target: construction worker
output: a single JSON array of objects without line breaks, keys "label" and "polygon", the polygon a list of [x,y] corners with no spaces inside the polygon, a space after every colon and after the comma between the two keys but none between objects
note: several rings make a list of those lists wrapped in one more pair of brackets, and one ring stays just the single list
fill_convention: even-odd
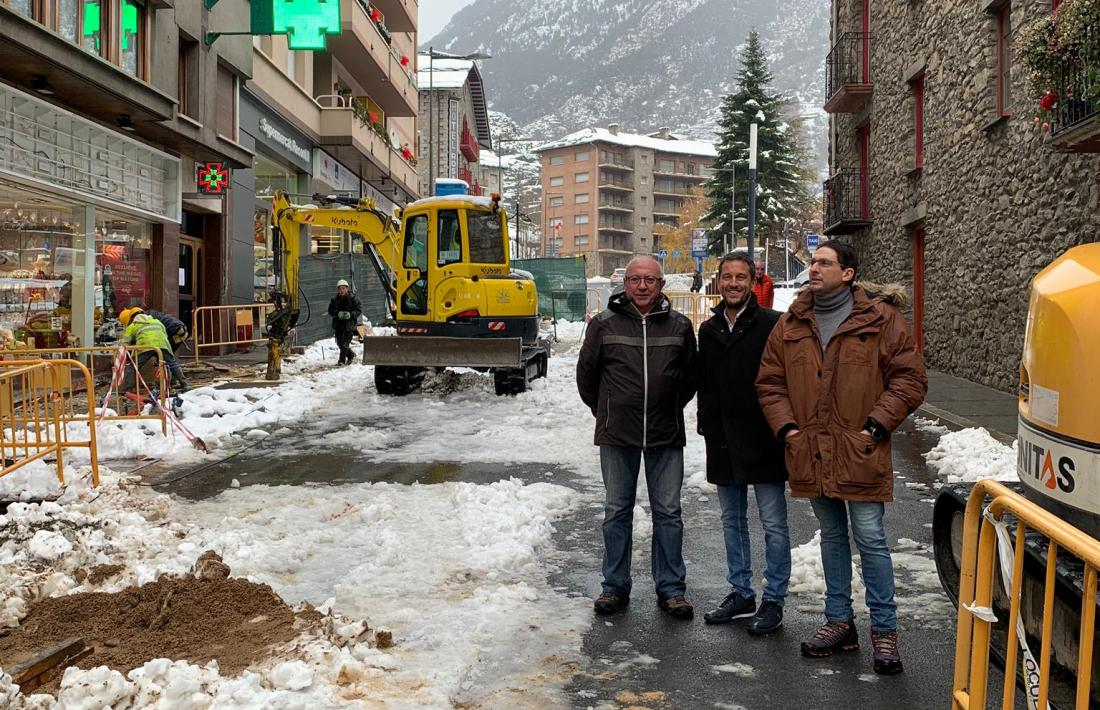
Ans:
[{"label": "construction worker", "polygon": [[181,320],[170,314],[165,313],[150,309],[146,309],[142,312],[140,308],[138,311],[155,318],[164,326],[171,343],[173,353],[177,353],[182,346],[187,341],[189,334],[186,326]]},{"label": "construction worker", "polygon": [[[141,308],[134,307],[122,311],[119,316],[120,323],[125,327],[121,342],[126,345],[159,349],[162,360],[168,367],[178,392],[184,392],[189,389],[189,385],[173,353],[166,329],[158,319],[143,312]],[[137,354],[136,361],[138,371],[142,370],[157,353],[146,348]],[[122,386],[123,392],[130,389],[134,386],[135,374],[128,370]]]},{"label": "construction worker", "polygon": [[332,325],[336,341],[340,351],[338,365],[350,364],[354,359],[354,354],[350,347],[351,340],[356,333],[359,318],[361,314],[361,305],[357,297],[350,293],[348,281],[342,279],[337,282],[337,294],[331,300],[328,308],[328,312],[332,319]]}]

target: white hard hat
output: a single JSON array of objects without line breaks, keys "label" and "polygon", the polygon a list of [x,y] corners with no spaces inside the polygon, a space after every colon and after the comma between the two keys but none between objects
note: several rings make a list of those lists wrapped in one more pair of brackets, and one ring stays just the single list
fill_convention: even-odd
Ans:
[{"label": "white hard hat", "polygon": [[337,282],[336,286],[339,287],[343,286],[344,287],[349,287],[349,283],[346,280],[342,279]]}]

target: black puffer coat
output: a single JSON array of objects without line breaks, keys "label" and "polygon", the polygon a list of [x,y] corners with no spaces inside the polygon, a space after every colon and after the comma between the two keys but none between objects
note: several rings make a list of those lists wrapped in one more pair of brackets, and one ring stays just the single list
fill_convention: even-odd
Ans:
[{"label": "black puffer coat", "polygon": [[[332,325],[334,332],[338,335],[344,333],[355,333],[362,308],[358,298],[350,293],[344,297],[337,295],[330,301],[328,312],[332,319]],[[347,311],[351,314],[349,319],[343,320],[337,316],[340,311]]]},{"label": "black puffer coat", "polygon": [[608,308],[589,323],[577,366],[577,382],[580,396],[596,417],[594,444],[641,448],[685,445],[683,410],[696,392],[696,339],[690,319],[672,309],[664,294],[644,318],[622,292],[611,297]]},{"label": "black puffer coat", "polygon": [[750,294],[745,310],[737,320],[733,331],[729,332],[722,302],[714,308],[715,315],[701,326],[699,334],[700,373],[698,400],[698,424],[706,442],[708,481],[718,485],[747,484],[782,482],[787,480],[784,458],[784,445],[775,438],[763,414],[755,388],[760,362],[769,336],[781,314],[758,305],[755,295]]}]

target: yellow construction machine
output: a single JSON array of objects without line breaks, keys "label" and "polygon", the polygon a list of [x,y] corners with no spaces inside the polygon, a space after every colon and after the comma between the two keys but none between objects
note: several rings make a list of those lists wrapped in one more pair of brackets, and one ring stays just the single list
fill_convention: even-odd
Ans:
[{"label": "yellow construction machine", "polygon": [[[1093,537],[1100,538],[1100,242],[1071,249],[1033,278],[1020,372],[1017,471],[1025,496]],[[1083,584],[1082,566],[1075,560],[1059,554],[1054,596],[1052,657],[1059,672],[1052,675],[1052,707],[1074,707],[1072,691],[1077,664],[1077,643]],[[937,568],[946,591],[957,602],[962,541],[962,515],[970,485],[948,485],[942,489],[935,505],[933,532]],[[1027,535],[1021,615],[1030,636],[1042,628],[1042,605],[1047,547],[1045,537]],[[994,605],[1003,620],[1007,615],[1008,603],[998,581]],[[1093,683],[1090,708],[1100,706],[1100,687]],[[1094,656],[1092,678],[1100,678],[1100,656]]]},{"label": "yellow construction machine", "polygon": [[467,367],[493,371],[497,395],[524,392],[531,380],[546,375],[550,350],[548,341],[540,336],[537,291],[532,278],[512,271],[509,258],[507,219],[496,193],[490,198],[456,194],[428,198],[409,204],[396,218],[381,212],[370,199],[312,196],[317,205],[295,205],[281,192],[273,200],[274,268],[276,285],[271,295],[275,308],[265,323],[269,347],[268,378],[277,380],[284,343],[299,318],[299,261],[304,249],[308,253],[308,227],[341,229],[362,240],[386,291],[389,311],[398,336],[365,336],[362,363],[375,366],[375,383],[379,394],[404,395],[418,388],[428,368]]}]

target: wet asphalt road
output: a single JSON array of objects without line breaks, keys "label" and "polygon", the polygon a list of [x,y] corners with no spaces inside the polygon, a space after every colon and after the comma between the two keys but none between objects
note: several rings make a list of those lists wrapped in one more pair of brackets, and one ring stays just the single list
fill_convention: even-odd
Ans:
[{"label": "wet asphalt road", "polygon": [[[949,707],[954,644],[954,614],[934,579],[919,579],[899,566],[899,631],[906,673],[889,679],[872,674],[867,616],[857,618],[862,650],[831,659],[807,660],[799,655],[799,644],[822,621],[812,596],[789,597],[782,631],[759,640],[747,636],[743,621],[726,626],[706,626],[701,615],[726,595],[724,554],[716,495],[685,488],[683,497],[688,596],[697,608],[694,621],[674,621],[657,610],[649,570],[648,540],[636,546],[633,603],[626,612],[610,618],[596,617],[584,638],[582,659],[566,691],[572,707],[642,708],[867,708],[916,709]],[[144,472],[159,490],[195,500],[218,494],[237,479],[241,485],[312,485],[378,481],[428,484],[449,481],[489,482],[513,476],[529,482],[549,480],[586,491],[586,502],[557,525],[551,557],[553,586],[575,597],[594,597],[600,590],[602,489],[566,470],[541,465],[458,464],[446,462],[402,463],[369,462],[355,452],[334,452],[315,445],[323,432],[344,430],[349,422],[330,421],[306,426],[275,444],[260,442],[230,460],[179,479],[183,471],[166,468]],[[906,538],[928,546],[909,555],[930,559],[933,478],[921,457],[939,438],[906,422],[894,436],[895,502],[887,506],[887,533],[891,540]],[[794,499],[789,508],[792,547],[809,541],[818,527],[807,501]],[[763,542],[753,503],[749,504],[755,580],[762,576]],[[743,664],[739,674],[716,671],[713,666]]]}]

